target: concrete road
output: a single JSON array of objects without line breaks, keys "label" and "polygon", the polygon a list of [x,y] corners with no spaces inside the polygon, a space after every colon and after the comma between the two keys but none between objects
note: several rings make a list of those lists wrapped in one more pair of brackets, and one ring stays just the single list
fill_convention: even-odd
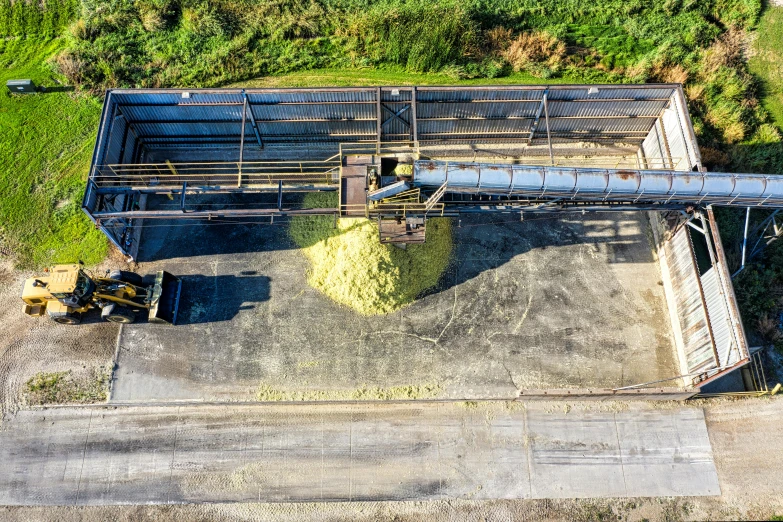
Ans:
[{"label": "concrete road", "polygon": [[308,262],[303,254],[292,246],[285,226],[156,226],[143,229],[140,272],[168,269],[184,278],[180,322],[174,327],[136,323],[122,328],[112,398],[121,402],[169,399],[252,400],[260,385],[287,392],[320,392],[333,398],[350,397],[352,391],[365,387],[440,386],[442,398],[514,398],[518,389],[620,387],[679,375],[659,272],[646,233],[648,226],[644,213],[562,215],[546,220],[537,215],[523,222],[508,216],[469,216],[454,224],[454,259],[441,288],[394,314],[367,318],[334,303],[307,284]]},{"label": "concrete road", "polygon": [[0,504],[53,505],[78,505],[199,502],[360,500],[536,498],[719,495],[720,491],[702,409],[687,407],[655,410],[637,407],[624,411],[567,411],[562,404],[550,406],[496,403],[442,404],[364,404],[352,405],[217,405],[68,408],[20,412],[0,431]]}]

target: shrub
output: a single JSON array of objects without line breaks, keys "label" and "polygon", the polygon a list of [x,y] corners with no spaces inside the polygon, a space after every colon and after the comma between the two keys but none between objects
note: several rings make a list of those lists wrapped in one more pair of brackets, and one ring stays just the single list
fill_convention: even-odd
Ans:
[{"label": "shrub", "polygon": [[436,71],[448,65],[462,60],[465,56],[475,52],[477,40],[477,28],[466,10],[459,3],[430,3],[422,0],[413,2],[389,2],[377,3],[365,12],[354,14],[346,27],[338,29],[338,34],[349,38],[354,49],[377,62],[387,62],[405,66],[408,70],[417,72]]},{"label": "shrub", "polygon": [[539,31],[534,31],[527,33],[522,33],[502,52],[502,56],[509,62],[515,71],[520,71],[532,65],[545,65],[551,68],[560,65],[565,54],[565,44],[547,33]]}]

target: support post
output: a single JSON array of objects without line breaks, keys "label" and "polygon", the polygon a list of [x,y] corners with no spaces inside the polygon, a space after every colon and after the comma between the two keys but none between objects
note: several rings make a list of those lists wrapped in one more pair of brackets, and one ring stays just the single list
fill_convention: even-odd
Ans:
[{"label": "support post", "polygon": [[738,271],[733,275],[736,275],[740,271],[744,269],[746,261],[746,252],[747,242],[749,223],[750,212],[751,208],[747,206],[746,212],[746,216],[744,229],[743,240],[742,252],[741,265]]},{"label": "support post", "polygon": [[542,96],[541,101],[538,106],[536,114],[535,119],[531,127],[530,134],[527,141],[528,145],[532,145],[532,140],[534,139],[537,128],[539,124],[540,118],[543,112],[544,104],[544,100],[546,97],[549,89],[545,89]]},{"label": "support post", "polygon": [[238,171],[237,188],[241,188],[242,182],[242,168],[244,147],[245,133],[246,120],[247,108],[247,99],[246,95],[243,99],[242,117],[241,124],[240,147],[239,156]]},{"label": "support post", "polygon": [[416,87],[414,86],[411,90],[411,124],[410,124],[412,135],[412,139],[415,145],[418,141],[417,128],[417,121],[416,98]]},{"label": "support post", "polygon": [[263,143],[261,139],[260,132],[256,123],[253,112],[252,107],[247,101],[247,94],[243,91],[243,95],[245,102],[247,105],[247,114],[250,120],[251,125],[258,143],[259,147],[263,149]]},{"label": "support post", "polygon": [[278,188],[278,195],[277,206],[278,210],[282,210],[282,206],[283,186],[283,181],[279,179]]},{"label": "support post", "polygon": [[187,186],[187,181],[183,182],[183,183],[180,201],[180,207],[182,212],[184,213],[186,212],[185,205],[186,194]]},{"label": "support post", "polygon": [[376,115],[377,119],[376,126],[376,153],[380,154],[380,146],[382,130],[382,120],[383,116],[382,114],[381,93],[381,88],[377,86],[376,91]]},{"label": "support post", "polygon": [[544,94],[543,99],[544,111],[546,127],[549,152],[550,160],[552,166],[554,166],[554,162],[552,145],[550,128],[548,112],[548,107],[547,94]]}]

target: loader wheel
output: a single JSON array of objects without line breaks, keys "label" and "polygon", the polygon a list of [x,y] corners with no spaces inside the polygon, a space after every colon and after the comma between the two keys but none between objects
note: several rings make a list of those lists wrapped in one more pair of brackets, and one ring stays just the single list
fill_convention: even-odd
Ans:
[{"label": "loader wheel", "polygon": [[109,273],[109,278],[117,280],[136,286],[143,286],[143,280],[141,276],[133,272],[117,270],[114,270]]},{"label": "loader wheel", "polygon": [[102,317],[107,321],[116,323],[127,324],[133,323],[135,320],[135,313],[126,307],[122,306],[118,306],[115,304],[105,308],[102,313]]},{"label": "loader wheel", "polygon": [[61,312],[56,314],[50,315],[51,320],[57,323],[67,325],[78,325],[81,321],[81,317],[75,313]]}]

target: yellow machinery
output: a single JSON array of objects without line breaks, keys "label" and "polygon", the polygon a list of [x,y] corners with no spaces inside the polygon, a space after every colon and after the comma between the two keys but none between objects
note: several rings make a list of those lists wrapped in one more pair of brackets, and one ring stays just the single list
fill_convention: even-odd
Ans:
[{"label": "yellow machinery", "polygon": [[175,324],[181,288],[181,280],[166,271],[158,271],[153,284],[145,285],[141,276],[136,273],[116,270],[107,273],[105,277],[93,277],[86,272],[80,264],[56,265],[46,271],[46,276],[27,279],[24,284],[21,297],[24,302],[24,311],[27,315],[39,317],[46,314],[55,322],[63,324],[77,324],[81,322],[81,315],[94,308],[100,308],[103,320],[119,323],[133,323],[141,309],[149,309],[149,322]]}]

